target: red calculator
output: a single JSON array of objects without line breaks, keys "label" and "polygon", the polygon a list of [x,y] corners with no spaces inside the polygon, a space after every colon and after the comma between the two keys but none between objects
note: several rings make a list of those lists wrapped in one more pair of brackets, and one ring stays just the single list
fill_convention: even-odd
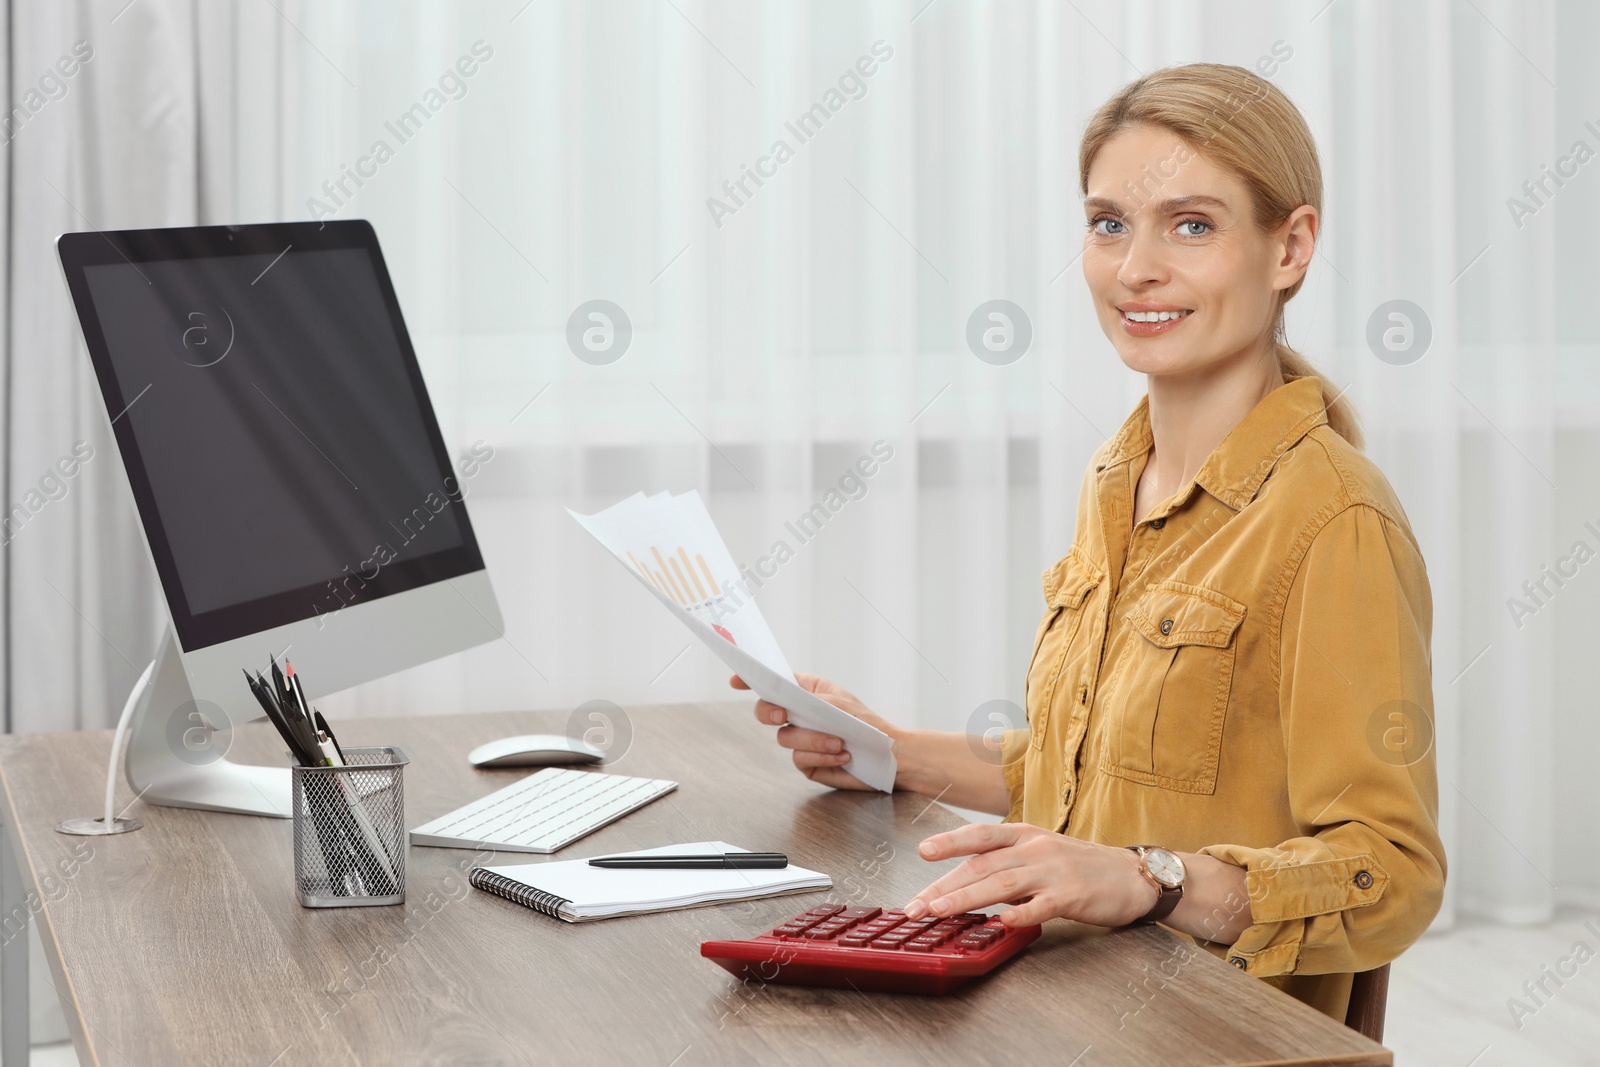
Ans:
[{"label": "red calculator", "polygon": [[700,953],[739,977],[765,982],[935,995],[947,994],[972,979],[986,974],[1016,955],[1040,936],[1040,925],[1006,928],[998,918],[976,913],[908,920],[904,911],[828,904],[811,908],[770,931],[746,940],[702,942]]}]

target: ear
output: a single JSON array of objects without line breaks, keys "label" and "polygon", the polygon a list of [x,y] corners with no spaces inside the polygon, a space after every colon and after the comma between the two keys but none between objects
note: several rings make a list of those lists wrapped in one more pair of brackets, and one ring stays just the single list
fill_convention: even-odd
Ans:
[{"label": "ear", "polygon": [[1313,256],[1319,227],[1317,210],[1308,205],[1302,205],[1294,210],[1279,229],[1275,237],[1279,254],[1274,265],[1272,286],[1276,290],[1286,289],[1298,282],[1304,275]]}]

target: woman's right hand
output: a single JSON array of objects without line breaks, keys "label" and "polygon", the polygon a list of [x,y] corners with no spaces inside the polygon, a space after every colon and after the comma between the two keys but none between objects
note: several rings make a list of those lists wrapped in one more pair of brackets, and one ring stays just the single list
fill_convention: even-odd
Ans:
[{"label": "woman's right hand", "polygon": [[[793,763],[809,779],[823,785],[841,789],[871,790],[873,788],[841,768],[851,757],[843,740],[837,736],[789,724],[787,708],[759,698],[754,710],[757,720],[765,724],[779,726],[777,739],[780,746],[792,750]],[[795,676],[799,684],[828,703],[879,729],[895,741],[899,740],[900,730],[870,710],[855,696],[836,684],[817,675],[801,673]],[[737,689],[750,689],[736,674],[730,678],[730,685]]]}]

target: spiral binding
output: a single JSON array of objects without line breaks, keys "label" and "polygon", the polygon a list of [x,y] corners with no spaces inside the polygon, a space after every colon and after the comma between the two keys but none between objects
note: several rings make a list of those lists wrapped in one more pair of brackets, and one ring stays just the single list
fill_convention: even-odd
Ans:
[{"label": "spiral binding", "polygon": [[472,870],[469,875],[469,883],[476,888],[492,893],[552,917],[561,918],[560,909],[571,904],[570,900],[539,890],[510,878],[480,867]]}]

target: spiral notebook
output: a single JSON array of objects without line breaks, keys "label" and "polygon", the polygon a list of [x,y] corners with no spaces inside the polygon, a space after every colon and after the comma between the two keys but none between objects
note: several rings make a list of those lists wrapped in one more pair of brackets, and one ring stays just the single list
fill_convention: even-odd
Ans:
[{"label": "spiral notebook", "polygon": [[[827,888],[833,884],[829,875],[794,866],[773,870],[628,870],[591,867],[587,859],[473,868],[468,879],[473,886],[570,923],[633,914],[679,909]],[[692,855],[748,851],[721,841],[703,841],[614,854],[636,856],[687,854]]]}]

